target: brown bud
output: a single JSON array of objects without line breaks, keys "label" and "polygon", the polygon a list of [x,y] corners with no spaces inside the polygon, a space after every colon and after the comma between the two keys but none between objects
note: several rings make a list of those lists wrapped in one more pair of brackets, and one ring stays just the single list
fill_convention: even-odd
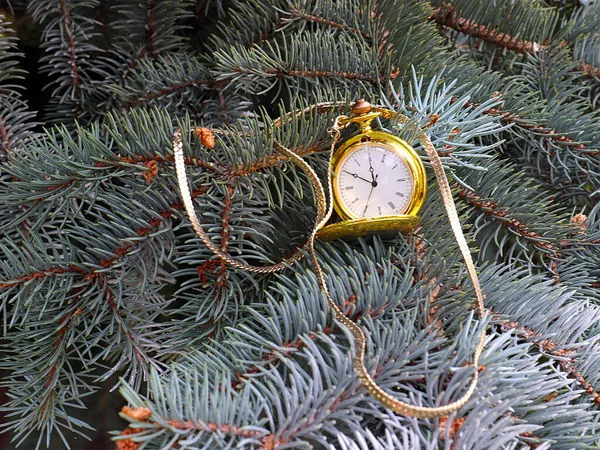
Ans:
[{"label": "brown bud", "polygon": [[202,145],[206,147],[211,149],[214,148],[215,144],[215,138],[213,133],[209,128],[201,127],[196,129],[196,131],[201,141]]},{"label": "brown bud", "polygon": [[587,225],[587,216],[583,214],[579,213],[572,217],[571,222],[572,225],[581,229],[582,233],[586,229]]},{"label": "brown bud", "polygon": [[[135,442],[130,439],[124,439],[120,440],[117,440],[115,450],[136,450],[140,447],[140,443]],[[137,428],[126,428],[121,434],[121,436],[125,436],[135,434],[144,430]]]},{"label": "brown bud", "polygon": [[146,421],[151,415],[151,410],[146,407],[140,407],[136,408],[127,406],[125,406],[121,409],[122,413],[135,420],[140,421]]},{"label": "brown bud", "polygon": [[148,169],[142,172],[142,175],[148,184],[157,176],[158,172],[158,165],[156,161],[155,160],[151,160],[147,162],[143,165]]}]

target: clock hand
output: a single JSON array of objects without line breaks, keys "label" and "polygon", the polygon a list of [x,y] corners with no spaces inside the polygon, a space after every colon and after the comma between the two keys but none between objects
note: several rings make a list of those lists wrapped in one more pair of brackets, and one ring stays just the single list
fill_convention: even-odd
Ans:
[{"label": "clock hand", "polygon": [[354,178],[358,178],[365,181],[369,183],[371,183],[373,182],[369,180],[362,177],[355,173],[352,173],[344,169],[344,172],[346,172],[353,176]]},{"label": "clock hand", "polygon": [[362,214],[362,217],[365,217],[366,212],[368,208],[369,203],[373,190],[375,186],[373,184],[370,190],[369,195],[366,202],[365,207]]},{"label": "clock hand", "polygon": [[[377,185],[377,182],[374,180],[371,184],[372,187],[371,187],[368,198],[367,199],[364,210],[362,214],[362,217],[365,217],[366,212],[368,208],[369,203],[373,190]],[[378,176],[378,175],[375,178],[375,180]]]},{"label": "clock hand", "polygon": [[370,152],[368,153],[369,159],[369,166],[370,166],[369,170],[371,174],[372,180],[372,182],[375,182],[374,170],[372,166],[371,154]]}]

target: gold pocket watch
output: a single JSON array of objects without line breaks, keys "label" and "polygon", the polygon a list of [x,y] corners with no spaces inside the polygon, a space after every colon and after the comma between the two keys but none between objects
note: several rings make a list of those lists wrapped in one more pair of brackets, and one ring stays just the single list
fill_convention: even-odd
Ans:
[{"label": "gold pocket watch", "polygon": [[343,142],[334,152],[331,165],[331,181],[333,192],[333,205],[339,219],[319,229],[318,237],[325,240],[330,240],[346,236],[357,236],[388,231],[410,232],[419,225],[420,219],[417,215],[425,200],[427,185],[425,169],[419,156],[407,142],[392,134],[371,129],[371,122],[378,117],[393,118],[394,112],[381,108],[375,108],[363,100],[358,100],[352,107],[350,117],[341,116],[337,124],[341,128],[355,122],[360,128],[359,134]]}]

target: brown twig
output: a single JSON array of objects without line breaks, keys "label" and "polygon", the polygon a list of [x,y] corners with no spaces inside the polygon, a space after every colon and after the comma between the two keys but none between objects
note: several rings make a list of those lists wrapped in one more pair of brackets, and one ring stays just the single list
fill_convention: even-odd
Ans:
[{"label": "brown twig", "polygon": [[[447,5],[447,9],[438,8],[428,19],[444,26],[492,44],[498,47],[504,48],[522,54],[532,54],[548,48],[548,44],[513,37],[496,29],[490,28],[465,18],[459,17],[450,5]],[[581,61],[579,67],[588,77],[600,79],[600,68],[592,66],[591,64]],[[566,41],[563,41],[558,44],[561,48],[571,45]]]},{"label": "brown twig", "polygon": [[194,423],[190,420],[183,421],[171,420],[166,421],[171,426],[183,430],[208,431],[215,433],[219,433],[244,437],[258,437],[265,434],[259,431],[243,429],[244,428],[226,424],[218,425],[214,423]]},{"label": "brown twig", "polygon": [[[317,78],[343,78],[347,80],[355,80],[366,81],[374,84],[378,82],[377,79],[369,75],[351,72],[333,71],[323,70],[319,71],[309,70],[297,70],[275,69],[265,69],[263,72],[269,75],[274,75],[278,78],[282,78],[287,76],[294,77]],[[245,69],[239,67],[233,70],[240,73],[246,73]]]},{"label": "brown twig", "polygon": [[600,69],[599,67],[595,67],[590,64],[586,62],[581,62],[580,67],[588,76],[596,79],[600,79]]},{"label": "brown twig", "polygon": [[[281,153],[275,153],[260,159],[256,160],[252,163],[253,164],[234,167],[228,170],[227,172],[230,177],[242,177],[283,163],[289,161],[285,155]],[[325,144],[320,145],[316,145],[303,149],[295,149],[294,151],[300,156],[305,156],[311,154],[329,150],[331,145]]]},{"label": "brown twig", "polygon": [[[97,279],[102,272],[94,271],[88,271],[72,264],[54,267],[40,271],[33,271],[23,275],[16,279],[0,282],[0,289],[7,289],[24,284],[34,279],[40,279],[65,274],[79,274],[84,281],[92,281]],[[158,226],[165,220],[169,218],[174,214],[173,210],[183,210],[184,206],[182,202],[178,202],[170,205],[170,209],[163,210],[159,214],[160,218],[155,218],[148,222],[148,226],[139,228],[135,232],[135,236],[142,237],[148,235],[152,230]],[[106,269],[112,266],[131,250],[139,241],[129,242],[113,250],[114,257],[103,259],[98,262],[99,266]],[[206,187],[202,187],[192,192],[192,197],[195,198],[205,193],[209,189]]]},{"label": "brown twig", "polygon": [[79,73],[80,69],[79,68],[74,34],[73,29],[73,19],[65,0],[59,0],[59,9],[62,15],[62,19],[65,25],[65,32],[69,48],[68,50],[70,62],[71,86],[73,86],[73,92],[75,99],[75,119],[77,119],[79,115],[81,96],[81,78]]},{"label": "brown twig", "polygon": [[[124,86],[129,76],[142,59],[146,54],[146,48],[141,48],[130,62],[122,73],[117,84],[120,87]],[[106,101],[105,101],[100,105],[104,107],[105,111],[109,110],[116,95],[115,91],[112,91],[109,95]]]},{"label": "brown twig", "polygon": [[[517,125],[520,127],[545,137],[557,143],[579,150],[583,150],[587,147],[585,145],[576,141],[568,135],[558,133],[554,130],[545,126],[529,122],[520,115],[495,108],[490,108],[484,111],[484,114],[499,116],[503,122]],[[593,157],[598,155],[597,151],[592,152],[583,152],[584,155],[592,156]],[[472,107],[477,105],[469,103],[464,105],[467,107]]]},{"label": "brown twig", "polygon": [[542,252],[545,258],[550,260],[550,270],[556,285],[560,281],[558,269],[556,261],[563,257],[559,247],[549,242],[542,236],[528,228],[524,223],[512,216],[511,211],[505,207],[501,207],[498,203],[488,199],[485,199],[480,195],[472,190],[461,187],[457,182],[451,182],[452,186],[458,190],[457,196],[468,205],[479,210],[489,217],[499,221],[502,226],[510,230],[522,238],[534,247]]},{"label": "brown twig", "polygon": [[516,52],[524,54],[535,53],[546,47],[536,42],[513,37],[496,29],[486,27],[468,19],[459,17],[450,5],[446,9],[438,8],[429,19],[439,24],[449,27],[458,31],[494,44],[495,46],[503,47]]},{"label": "brown twig", "polygon": [[55,357],[61,349],[61,345],[65,342],[65,338],[74,318],[82,314],[82,307],[77,307],[83,296],[79,294],[84,290],[83,286],[72,289],[73,307],[74,311],[62,319],[55,333],[56,335],[51,351],[50,360],[55,360],[43,378],[45,378],[44,385],[45,389],[42,393],[43,399],[40,403],[40,411],[45,413],[48,408],[55,393],[55,388],[59,381],[55,374],[59,369],[59,365],[63,365],[63,359]]},{"label": "brown twig", "polygon": [[148,12],[149,10],[147,25],[148,23],[147,37],[148,45],[147,47],[153,56],[158,53],[158,49],[156,41],[156,15],[155,8],[155,0],[148,0],[147,2]]},{"label": "brown twig", "polygon": [[550,339],[536,339],[542,336],[533,329],[521,325],[515,321],[505,320],[501,326],[504,331],[514,330],[516,335],[521,338],[531,342],[546,354],[559,358],[558,363],[575,382],[584,388],[587,394],[593,396],[595,404],[600,405],[600,393],[594,388],[592,384],[583,377],[576,367],[576,358],[573,356],[576,351],[560,348],[558,343]]},{"label": "brown twig", "polygon": [[[234,186],[231,182],[227,189],[227,194],[223,202],[223,207],[221,217],[221,251],[224,253],[228,253],[229,249],[229,223],[231,216],[232,198],[234,191]],[[220,270],[219,268],[218,280],[216,284],[217,292],[217,301],[221,300],[223,290],[227,285],[227,281],[228,265],[222,258],[219,262]],[[199,273],[201,266],[196,267]]]},{"label": "brown twig", "polygon": [[509,229],[529,242],[535,247],[545,253],[549,253],[556,256],[559,252],[559,249],[551,243],[545,240],[544,237],[535,232],[530,230],[526,225],[511,215],[511,211],[507,208],[499,206],[498,203],[491,200],[486,200],[477,193],[469,189],[460,187],[457,182],[450,182],[453,187],[458,188],[458,197],[466,202],[466,204],[475,208],[483,212],[487,215],[500,221],[503,226]]},{"label": "brown twig", "polygon": [[10,135],[8,130],[6,126],[6,122],[3,117],[0,117],[0,149],[4,153],[8,155],[11,149],[9,148],[10,140]]},{"label": "brown twig", "polygon": [[358,29],[335,21],[330,19],[326,19],[322,17],[318,16],[311,15],[301,10],[293,7],[290,11],[292,17],[295,17],[303,19],[307,21],[324,25],[334,28],[352,32],[353,33],[359,34],[364,38],[370,42],[372,37],[368,34]]},{"label": "brown twig", "polygon": [[186,81],[170,87],[162,89],[158,91],[131,98],[122,104],[124,108],[125,108],[156,100],[164,97],[186,88],[207,85],[211,85],[213,81],[206,79],[200,79],[198,80]]}]

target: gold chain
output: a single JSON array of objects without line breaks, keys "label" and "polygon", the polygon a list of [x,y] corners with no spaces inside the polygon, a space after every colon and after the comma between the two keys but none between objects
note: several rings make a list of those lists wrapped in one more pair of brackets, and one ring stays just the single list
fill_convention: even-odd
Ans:
[{"label": "gold chain", "polygon": [[[401,401],[387,393],[376,383],[367,371],[364,363],[366,340],[364,332],[357,324],[345,316],[333,299],[327,286],[323,272],[315,251],[314,244],[318,230],[328,222],[333,212],[333,205],[331,177],[327,176],[327,195],[321,182],[312,168],[299,155],[275,141],[274,145],[275,149],[301,168],[309,179],[314,190],[317,204],[317,214],[312,231],[306,243],[289,257],[276,264],[268,266],[252,266],[234,259],[213,243],[203,229],[196,214],[191,196],[185,169],[181,131],[176,129],[173,140],[173,148],[176,168],[181,195],[187,214],[193,228],[204,244],[217,256],[233,267],[254,273],[270,273],[282,270],[302,258],[302,250],[307,248],[321,289],[325,294],[335,318],[349,330],[355,339],[357,352],[353,363],[359,378],[369,394],[384,405],[397,413],[420,418],[430,418],[449,415],[465,405],[475,390],[478,379],[480,356],[484,347],[486,335],[483,330],[473,355],[473,378],[467,390],[458,400],[440,407],[417,407]],[[431,141],[422,129],[416,127],[417,136],[430,159],[440,190],[444,206],[453,232],[464,260],[476,294],[478,316],[483,319],[485,315],[485,310],[482,293],[473,261],[461,227],[449,184],[440,159]],[[328,112],[347,105],[338,101],[337,103],[322,103],[292,112],[275,120],[273,126],[277,127],[292,117],[296,117],[315,111],[319,113]],[[343,116],[338,116],[328,131],[333,139],[329,151],[329,169],[330,169],[335,146],[341,135],[339,121]],[[405,125],[409,122],[409,118],[403,115],[382,107],[373,107],[373,110],[379,112],[383,117],[396,120]]]}]

